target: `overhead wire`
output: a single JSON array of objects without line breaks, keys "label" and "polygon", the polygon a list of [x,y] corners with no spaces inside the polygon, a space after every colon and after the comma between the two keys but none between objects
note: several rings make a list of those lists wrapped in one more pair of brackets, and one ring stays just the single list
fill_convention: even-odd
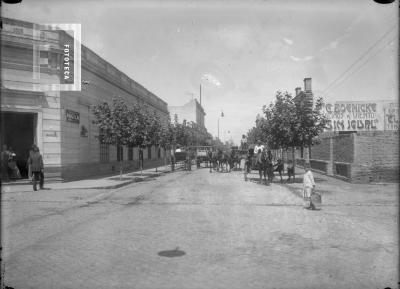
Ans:
[{"label": "overhead wire", "polygon": [[[379,53],[389,45],[391,45],[389,44],[397,38],[395,37],[393,38],[392,38],[383,46],[379,49],[373,54],[368,58],[359,66],[352,72],[343,80],[335,86],[333,87],[336,88],[337,88],[343,84],[346,80],[350,78],[356,73],[371,60]],[[323,95],[327,97],[327,93]],[[328,91],[329,93],[329,90]]]},{"label": "overhead wire", "polygon": [[[354,67],[378,45],[379,45],[388,34],[391,33],[394,28],[398,26],[394,25],[393,25],[373,44],[359,57],[343,72],[322,91],[322,94],[325,96],[329,90],[333,87],[334,87],[336,83],[340,80]],[[348,76],[343,79],[341,83],[350,77],[348,77]],[[377,54],[376,52],[373,56],[368,58],[368,60]],[[351,73],[352,76],[355,73]],[[379,51],[383,50],[381,48]],[[386,46],[387,45],[383,46],[386,47]]]}]

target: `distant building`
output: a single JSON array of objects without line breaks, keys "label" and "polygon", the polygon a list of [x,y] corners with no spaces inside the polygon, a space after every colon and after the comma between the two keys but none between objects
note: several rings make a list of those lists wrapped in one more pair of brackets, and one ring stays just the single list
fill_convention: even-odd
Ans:
[{"label": "distant building", "polygon": [[189,102],[182,106],[168,106],[168,109],[170,113],[171,119],[171,121],[174,121],[174,118],[176,114],[180,123],[184,120],[188,122],[193,122],[200,126],[200,127],[205,128],[204,119],[205,115],[206,115],[203,108],[196,98],[189,101]]},{"label": "distant building", "polygon": [[302,91],[300,87],[295,88],[295,97],[292,99],[297,103],[303,105],[303,106],[311,108],[313,103],[312,81],[312,79],[310,78],[304,78],[304,91]]},{"label": "distant building", "polygon": [[[1,69],[2,78],[1,97],[1,144],[12,148],[17,156],[17,163],[23,175],[27,176],[26,163],[31,145],[37,144],[43,156],[46,178],[61,180],[75,179],[117,172],[119,168],[119,160],[124,160],[125,169],[138,169],[139,148],[118,147],[100,144],[98,127],[94,123],[94,116],[91,111],[91,106],[103,102],[111,103],[112,99],[117,96],[122,97],[128,105],[139,102],[145,105],[151,112],[155,112],[167,122],[168,116],[167,103],[136,82],[85,46],[78,44],[81,51],[81,64],[75,72],[72,68],[78,60],[71,48],[75,40],[70,34],[63,30],[40,30],[40,25],[18,20],[2,18]],[[143,155],[146,166],[155,166],[163,163],[164,151],[153,146],[145,149]],[[66,91],[59,84],[64,82],[67,70],[70,75],[79,73],[82,81],[75,84],[81,89]],[[69,50],[64,49],[69,42]]]}]

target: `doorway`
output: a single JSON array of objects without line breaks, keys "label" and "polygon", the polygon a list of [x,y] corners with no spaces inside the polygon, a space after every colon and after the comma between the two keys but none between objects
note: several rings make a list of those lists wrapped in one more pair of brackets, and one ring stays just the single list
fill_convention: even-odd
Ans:
[{"label": "doorway", "polygon": [[28,160],[30,148],[35,142],[37,115],[36,113],[8,112],[1,112],[1,130],[2,134],[1,143],[1,149],[5,144],[10,152],[11,149],[15,154],[16,164],[20,172],[22,178],[28,178],[27,160]]}]

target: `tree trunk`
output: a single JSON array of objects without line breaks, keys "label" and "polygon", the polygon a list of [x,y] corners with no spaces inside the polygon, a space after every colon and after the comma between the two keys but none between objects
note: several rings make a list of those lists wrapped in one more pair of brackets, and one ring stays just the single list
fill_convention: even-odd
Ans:
[{"label": "tree trunk", "polygon": [[120,182],[122,180],[123,166],[123,161],[124,160],[120,159]]},{"label": "tree trunk", "polygon": [[293,167],[293,177],[295,181],[295,171],[296,163],[295,152],[295,148],[293,145],[292,149],[292,153]]},{"label": "tree trunk", "polygon": [[[156,164],[156,172],[158,172],[158,161]],[[158,154],[159,152],[157,149],[157,157],[158,159]],[[159,148],[158,147],[158,149],[159,149]]]},{"label": "tree trunk", "polygon": [[175,145],[172,145],[172,149],[171,160],[171,170],[174,171],[175,169],[175,154],[174,156],[175,150]]},{"label": "tree trunk", "polygon": [[141,175],[142,177],[143,169],[143,164],[144,160],[143,151],[141,148],[140,166],[141,171]]},{"label": "tree trunk", "polygon": [[311,148],[307,147],[305,149],[305,163],[309,163],[308,164],[310,163],[310,149]]}]

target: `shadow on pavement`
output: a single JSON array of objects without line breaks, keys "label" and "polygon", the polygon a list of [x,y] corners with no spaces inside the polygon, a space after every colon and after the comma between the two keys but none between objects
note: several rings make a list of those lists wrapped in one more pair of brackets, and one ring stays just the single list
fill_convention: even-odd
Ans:
[{"label": "shadow on pavement", "polygon": [[109,178],[109,180],[122,181],[126,181],[133,180],[136,178],[132,177],[121,177],[123,178],[117,177],[111,177],[113,178]]}]

